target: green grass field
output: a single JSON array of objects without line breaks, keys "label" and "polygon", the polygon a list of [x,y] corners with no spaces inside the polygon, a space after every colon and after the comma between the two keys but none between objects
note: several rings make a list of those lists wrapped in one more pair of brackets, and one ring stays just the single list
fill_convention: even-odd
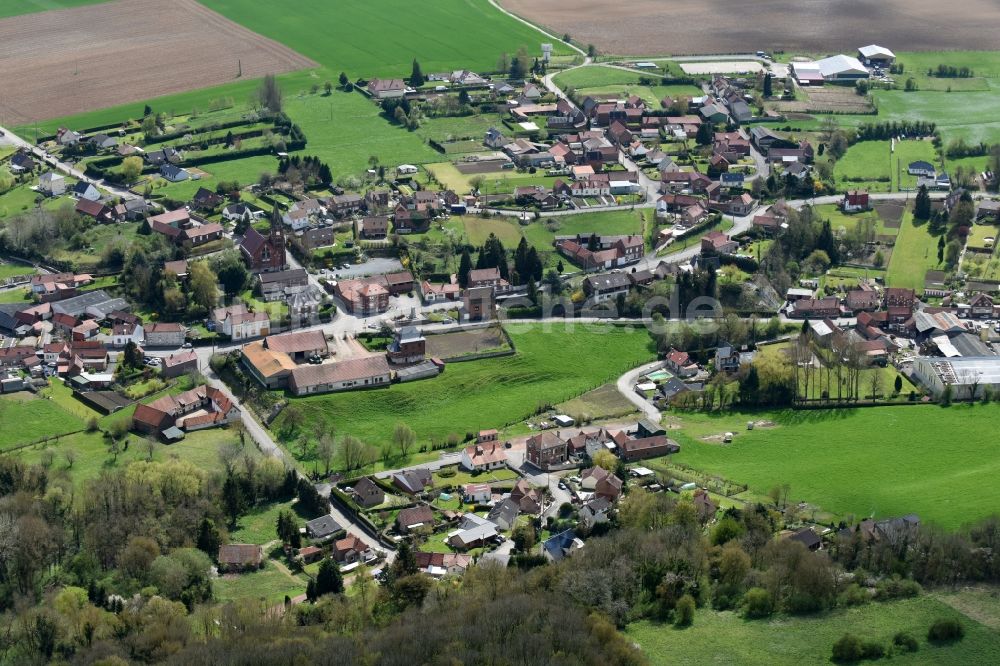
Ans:
[{"label": "green grass field", "polygon": [[262,570],[249,573],[227,575],[213,580],[213,589],[216,599],[222,603],[244,599],[260,599],[269,604],[277,605],[282,603],[285,596],[294,597],[304,594],[306,586],[304,579],[284,572],[272,560],[268,560]]},{"label": "green grass field", "polygon": [[0,266],[0,279],[4,279],[19,276],[32,275],[37,271],[31,266],[15,263],[2,263]]},{"label": "green grass field", "polygon": [[[518,351],[514,356],[451,364],[436,378],[392,386],[386,389],[331,394],[293,400],[303,412],[307,423],[304,432],[313,432],[313,423],[323,422],[340,436],[351,434],[370,444],[381,445],[390,442],[395,423],[405,422],[416,432],[419,444],[442,440],[450,433],[465,434],[482,428],[499,427],[525,419],[541,404],[566,400],[614,379],[627,369],[654,356],[650,337],[641,329],[585,326],[569,323],[551,326],[550,332],[541,326],[513,326],[508,329]],[[282,433],[283,417],[278,417],[273,428],[276,433]],[[606,354],[593,353],[596,348],[615,350]],[[298,455],[300,447],[292,446],[292,450]]]},{"label": "green grass field", "polygon": [[555,82],[564,89],[574,88],[579,96],[593,95],[598,96],[619,96],[636,95],[643,99],[651,108],[660,108],[660,101],[668,96],[674,99],[681,97],[695,97],[703,94],[699,87],[687,85],[644,85],[639,81],[644,78],[658,80],[659,76],[654,73],[632,72],[609,67],[595,66],[572,69],[554,76]]},{"label": "green grass field", "polygon": [[[923,596],[915,599],[866,605],[812,616],[792,617],[781,616],[770,620],[745,620],[735,613],[698,609],[691,627],[680,629],[645,621],[630,625],[625,633],[639,644],[653,666],[681,664],[712,664],[721,665],[764,664],[773,665],[830,664],[832,645],[845,633],[851,633],[864,640],[874,640],[888,648],[896,632],[907,631],[919,641],[919,650],[914,653],[892,655],[891,664],[912,664],[957,665],[996,663],[1000,656],[1000,634],[932,596]],[[952,645],[938,646],[928,643],[926,636],[928,627],[939,618],[957,618],[966,629],[965,639]]]},{"label": "green grass field", "polygon": [[930,141],[907,140],[896,143],[894,152],[890,154],[890,141],[868,141],[855,143],[836,164],[834,174],[839,190],[860,188],[878,192],[899,191],[900,187],[912,189],[916,187],[917,177],[908,175],[907,168],[911,161],[922,160],[937,164],[934,149]]},{"label": "green grass field", "polygon": [[[1000,503],[1000,488],[992,481],[1000,470],[1000,459],[992,440],[993,427],[1000,425],[1000,406],[954,406],[949,408],[927,405],[815,411],[791,411],[753,416],[774,420],[777,428],[744,430],[750,415],[738,413],[721,416],[682,415],[677,439],[683,446],[676,459],[699,470],[749,485],[752,490],[762,493],[777,484],[790,483],[794,501],[806,501],[840,515],[885,517],[915,512],[924,520],[951,529],[995,513]],[[724,447],[700,439],[728,431],[739,433],[733,445]],[[974,429],[967,426],[973,420],[979,425]]]},{"label": "green grass field", "polygon": [[[513,53],[524,46],[530,55],[541,55],[540,43],[553,41],[535,30],[503,14],[483,0],[443,0],[417,5],[400,0],[377,0],[367,3],[335,3],[318,0],[306,0],[291,11],[281,3],[261,3],[250,0],[203,0],[203,4],[263,35],[279,41],[337,72],[346,71],[350,77],[409,76],[413,58],[418,59],[425,74],[462,68],[492,72],[502,52]],[[555,40],[554,54],[571,53],[570,48]]]},{"label": "green grass field", "polygon": [[926,270],[941,268],[937,255],[937,247],[938,239],[930,234],[926,224],[915,226],[911,212],[907,211],[903,216],[902,222],[889,264],[886,276],[887,286],[912,288],[919,291],[923,289]]},{"label": "green grass field", "polygon": [[85,422],[53,401],[24,392],[0,396],[0,422],[6,425],[0,429],[0,450],[6,450],[21,444],[25,444],[46,436],[53,436],[73,432],[84,428]]},{"label": "green grass field", "polygon": [[26,14],[100,3],[107,0],[0,0],[0,19]]}]

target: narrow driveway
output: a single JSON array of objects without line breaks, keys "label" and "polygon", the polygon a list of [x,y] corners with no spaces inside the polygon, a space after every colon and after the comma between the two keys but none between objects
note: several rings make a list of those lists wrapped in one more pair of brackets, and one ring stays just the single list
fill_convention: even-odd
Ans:
[{"label": "narrow driveway", "polygon": [[662,415],[660,411],[647,400],[641,397],[634,389],[637,379],[643,375],[663,367],[663,361],[656,361],[638,367],[622,375],[616,382],[617,389],[625,398],[639,409],[645,417],[658,423]]}]

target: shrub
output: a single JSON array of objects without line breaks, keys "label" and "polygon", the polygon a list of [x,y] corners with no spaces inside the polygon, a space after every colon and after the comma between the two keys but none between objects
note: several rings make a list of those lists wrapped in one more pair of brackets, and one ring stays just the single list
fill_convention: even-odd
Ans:
[{"label": "shrub", "polygon": [[870,595],[866,590],[855,583],[851,583],[841,594],[838,601],[840,606],[858,606],[867,603],[870,599]]},{"label": "shrub", "polygon": [[769,593],[765,590],[761,588],[751,588],[744,596],[744,601],[743,605],[745,617],[751,619],[763,618],[769,616],[773,611],[773,605]]},{"label": "shrub", "polygon": [[845,634],[834,643],[832,650],[832,657],[834,661],[844,663],[851,663],[859,661],[862,657],[863,651],[862,641],[852,634]]},{"label": "shrub", "polygon": [[881,601],[904,598],[911,598],[917,596],[921,590],[921,586],[917,582],[910,579],[903,579],[896,575],[890,579],[882,580],[877,584],[875,598]]},{"label": "shrub", "polygon": [[690,626],[693,622],[695,611],[695,599],[690,595],[685,593],[678,601],[675,608],[674,622],[675,626],[682,627]]},{"label": "shrub", "polygon": [[918,650],[918,642],[909,632],[898,632],[893,638],[893,645],[895,646],[904,652],[914,652]]},{"label": "shrub", "polygon": [[877,660],[885,656],[886,651],[883,645],[875,641],[863,641],[861,648],[861,658],[866,659]]},{"label": "shrub", "polygon": [[937,643],[945,643],[957,641],[964,637],[964,628],[958,620],[951,618],[943,618],[934,622],[929,629],[928,634],[928,640]]}]

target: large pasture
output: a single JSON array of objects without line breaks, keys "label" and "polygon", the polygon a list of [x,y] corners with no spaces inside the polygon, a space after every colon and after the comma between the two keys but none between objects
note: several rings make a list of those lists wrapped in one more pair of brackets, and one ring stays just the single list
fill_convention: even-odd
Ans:
[{"label": "large pasture", "polygon": [[[968,664],[996,663],[1000,656],[1000,635],[986,623],[996,619],[996,601],[988,593],[964,590],[951,595],[927,596],[895,602],[873,603],[811,616],[790,617],[782,616],[766,620],[747,620],[732,611],[716,612],[706,607],[697,611],[693,625],[685,629],[644,621],[630,625],[625,631],[641,648],[653,666],[697,664],[759,664],[800,666],[808,664],[829,665],[833,643],[845,633],[851,633],[864,640],[877,641],[887,648],[896,632],[906,631],[918,639],[918,652],[893,654],[890,663],[911,665],[924,664],[964,666]],[[939,618],[956,618],[966,629],[965,640],[949,645],[934,645],[926,641],[928,627]],[[987,611],[983,613],[983,599],[987,599]]]},{"label": "large pasture", "polygon": [[[409,75],[413,58],[419,60],[424,74],[464,68],[480,71],[493,71],[503,51],[513,54],[522,46],[533,56],[541,54],[540,43],[554,40],[498,11],[485,0],[437,0],[427,3],[414,3],[403,0],[374,0],[370,2],[307,0],[293,4],[247,0],[202,0],[207,6],[261,34],[281,42],[338,72],[345,71],[352,79]],[[570,53],[568,46],[555,42],[555,53]]]},{"label": "large pasture", "polygon": [[[394,426],[400,422],[406,423],[416,432],[418,444],[441,442],[452,432],[461,436],[484,428],[501,427],[528,417],[539,405],[567,400],[615,379],[628,369],[655,356],[651,339],[644,329],[581,325],[568,322],[550,325],[548,331],[542,324],[512,326],[507,329],[517,348],[516,355],[447,365],[445,372],[435,378],[375,390],[323,395],[292,400],[303,411],[307,424],[301,431],[311,438],[314,424],[321,423],[338,436],[353,435],[370,444],[382,446],[390,443]],[[283,436],[283,416],[274,423],[275,432]],[[301,449],[296,445],[289,448],[298,455]]]},{"label": "large pasture", "polygon": [[[957,405],[947,408],[931,405],[808,411],[787,411],[764,415],[778,424],[776,428],[746,431],[744,425],[751,415],[738,413],[722,416],[684,415],[676,438],[683,445],[676,459],[700,470],[745,484],[759,494],[785,482],[791,484],[791,500],[809,502],[835,514],[884,517],[916,512],[923,520],[951,529],[1000,511],[1000,487],[994,482],[1000,472],[1000,457],[994,433],[1000,422],[1000,405],[985,405]],[[701,438],[728,431],[738,432],[733,444],[726,446],[707,442]]]}]

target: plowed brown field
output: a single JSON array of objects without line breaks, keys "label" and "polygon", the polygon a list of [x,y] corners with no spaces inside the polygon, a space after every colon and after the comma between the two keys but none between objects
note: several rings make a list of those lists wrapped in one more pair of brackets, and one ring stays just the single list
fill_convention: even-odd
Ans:
[{"label": "plowed brown field", "polygon": [[594,44],[603,53],[626,55],[742,53],[778,49],[788,52],[827,53],[842,52],[854,55],[856,48],[875,42],[897,51],[919,50],[974,49],[994,50],[1000,47],[1000,5],[994,0],[963,0],[945,5],[933,0],[699,0],[635,0],[621,4],[597,0],[500,0],[503,7],[560,35],[569,33],[577,44]]},{"label": "plowed brown field", "polygon": [[242,64],[242,78],[252,78],[310,67],[316,64],[287,47],[259,35],[190,0],[120,0],[96,5],[32,14],[0,20],[0,99],[5,124],[12,126],[234,81]]}]

